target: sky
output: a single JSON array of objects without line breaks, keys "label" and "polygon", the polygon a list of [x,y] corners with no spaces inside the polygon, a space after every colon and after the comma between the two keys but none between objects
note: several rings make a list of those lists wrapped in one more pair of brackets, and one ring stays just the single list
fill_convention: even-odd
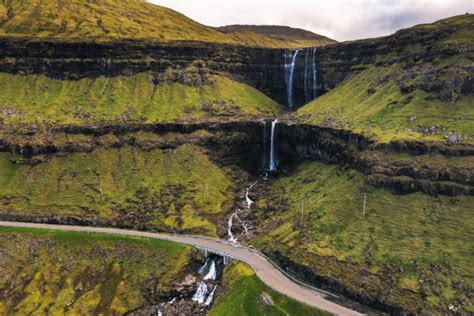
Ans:
[{"label": "sky", "polygon": [[455,15],[474,12],[474,0],[150,0],[150,2],[171,8],[201,23],[212,26],[220,26],[232,24],[255,24],[284,25],[306,29],[325,36],[341,41],[382,36],[391,34],[400,29],[423,23],[427,23]]}]

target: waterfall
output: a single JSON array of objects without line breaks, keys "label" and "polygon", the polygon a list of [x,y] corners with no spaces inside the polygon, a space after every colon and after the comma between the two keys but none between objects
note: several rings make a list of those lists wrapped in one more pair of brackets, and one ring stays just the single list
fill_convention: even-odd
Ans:
[{"label": "waterfall", "polygon": [[204,304],[204,305],[209,306],[211,305],[214,295],[215,291],[216,291],[217,285],[215,286],[214,287],[212,291],[207,298]]},{"label": "waterfall", "polygon": [[275,152],[275,140],[276,142],[275,135],[275,131],[278,120],[276,119],[272,122],[271,129],[271,136],[270,140],[271,144],[270,145],[270,158],[268,171],[276,171],[277,167],[276,157]]},{"label": "waterfall", "polygon": [[245,193],[246,205],[247,209],[250,209],[252,205],[254,202],[254,201],[250,199],[249,194],[250,194],[250,190],[252,189],[255,184],[255,183],[250,186],[251,187],[246,188],[246,195]]},{"label": "waterfall", "polygon": [[228,240],[234,243],[238,242],[237,241],[237,240],[234,236],[232,232],[233,220],[234,214],[233,214],[229,217],[228,222]]},{"label": "waterfall", "polygon": [[163,316],[163,313],[160,309],[157,313],[157,316]]},{"label": "waterfall", "polygon": [[212,260],[211,263],[210,268],[207,274],[204,278],[204,280],[215,280],[217,276],[216,265],[214,260]]},{"label": "waterfall", "polygon": [[287,92],[288,104],[289,108],[293,108],[294,103],[293,96],[293,88],[294,70],[295,66],[296,58],[299,52],[299,50],[295,50],[292,56],[292,51],[289,51],[285,53],[285,76],[287,88]]},{"label": "waterfall", "polygon": [[316,48],[314,48],[312,52],[312,66],[313,84],[313,98],[314,100],[317,96],[317,77],[316,58]]},{"label": "waterfall", "polygon": [[208,289],[206,283],[201,281],[201,282],[198,283],[198,286],[196,291],[192,298],[192,300],[198,302],[199,304],[203,304],[204,303],[206,299],[206,295],[208,291]]},{"label": "waterfall", "polygon": [[204,262],[203,266],[200,267],[198,271],[199,274],[204,274],[206,270],[209,265],[210,259],[208,258],[206,258],[205,263]]},{"label": "waterfall", "polygon": [[309,50],[306,50],[305,59],[304,77],[304,85],[305,103],[306,103],[309,101],[307,85],[307,80],[308,68],[308,64]]}]

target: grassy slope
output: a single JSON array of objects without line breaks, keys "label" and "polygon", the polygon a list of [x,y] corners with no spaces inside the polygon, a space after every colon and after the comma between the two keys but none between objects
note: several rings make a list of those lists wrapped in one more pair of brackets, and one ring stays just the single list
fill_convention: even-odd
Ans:
[{"label": "grassy slope", "polygon": [[[371,66],[360,74],[348,79],[329,92],[298,110],[297,115],[310,123],[350,129],[368,134],[377,140],[384,142],[399,138],[407,139],[440,140],[449,132],[461,133],[473,143],[474,127],[474,96],[461,93],[456,85],[459,81],[470,77],[469,68],[474,59],[474,55],[468,48],[474,46],[473,14],[449,18],[435,23],[417,26],[405,32],[421,30],[436,30],[444,26],[458,27],[458,31],[447,37],[442,38],[433,44],[436,49],[447,48],[459,50],[459,54],[448,58],[441,56],[428,61],[420,57],[427,53],[427,48],[420,45],[407,45],[403,52],[393,52],[389,54],[377,56],[378,66]],[[383,66],[386,61],[406,53],[416,56],[416,60],[410,61],[410,64],[397,64],[390,66]],[[420,129],[430,128],[437,125],[441,126],[434,135],[423,135]],[[401,93],[401,86],[415,89],[410,92]],[[426,90],[425,86],[431,86],[431,90]]]},{"label": "grassy slope", "polygon": [[90,218],[105,219],[133,225],[145,224],[151,227],[172,231],[194,232],[211,235],[216,235],[216,215],[222,212],[221,206],[226,201],[230,182],[223,172],[195,147],[184,145],[175,150],[164,152],[158,150],[146,151],[130,147],[115,149],[102,148],[90,153],[75,153],[55,156],[48,162],[34,166],[20,165],[13,162],[20,157],[7,153],[0,153],[0,212],[12,214],[47,215],[65,215]]},{"label": "grassy slope", "polygon": [[191,248],[163,241],[138,238],[96,234],[86,234],[67,232],[51,232],[39,230],[0,228],[0,246],[2,257],[0,264],[0,315],[21,314],[49,314],[58,315],[67,313],[75,315],[98,314],[122,314],[152,302],[148,299],[158,299],[149,293],[170,292],[172,284],[189,264],[192,252]]},{"label": "grassy slope", "polygon": [[[381,142],[387,142],[393,139],[408,139],[441,140],[448,132],[461,133],[470,137],[474,133],[474,96],[460,96],[453,103],[430,97],[430,93],[418,89],[408,94],[402,94],[398,85],[392,81],[377,83],[379,78],[399,71],[398,65],[390,68],[371,67],[358,75],[348,79],[332,90],[298,110],[297,115],[301,117],[307,122],[314,124],[334,126],[353,130],[367,135]],[[423,136],[416,128],[417,124],[428,128],[438,125],[445,127],[445,130],[439,130],[436,134]],[[369,88],[375,89],[375,93],[368,93]]]},{"label": "grassy slope", "polygon": [[79,123],[140,121],[149,123],[156,122],[202,120],[225,115],[246,115],[269,114],[277,112],[281,109],[278,104],[255,89],[244,84],[233,81],[225,77],[214,76],[212,84],[205,84],[195,87],[178,83],[152,83],[152,75],[144,73],[131,76],[88,78],[76,81],[62,80],[54,80],[42,75],[33,75],[23,76],[0,73],[0,81],[2,85],[0,92],[0,109],[13,109],[15,114],[0,112],[0,118],[4,118],[7,123],[81,124]]},{"label": "grassy slope", "polygon": [[[474,198],[467,196],[450,197],[442,196],[433,197],[425,194],[394,195],[385,190],[368,187],[361,173],[315,162],[301,165],[293,175],[280,178],[275,181],[272,195],[258,203],[262,209],[268,208],[263,214],[266,234],[255,241],[255,245],[268,251],[278,250],[295,261],[312,267],[321,274],[340,280],[349,287],[354,289],[365,288],[382,298],[415,309],[425,304],[424,310],[441,310],[457,300],[466,300],[466,292],[456,286],[456,282],[474,287],[473,270],[474,251],[472,243],[474,222],[472,215]],[[363,217],[363,194],[367,194],[366,213]],[[301,203],[304,199],[304,217],[301,221]],[[384,291],[388,287],[402,289],[402,291]],[[360,273],[362,269],[371,273]]]},{"label": "grassy slope", "polygon": [[263,35],[241,32],[226,34],[214,28],[206,26],[194,21],[179,13],[167,8],[155,5],[143,0],[130,0],[126,1],[114,0],[0,0],[0,36],[46,38],[64,40],[86,40],[105,41],[121,39],[139,39],[160,42],[183,41],[196,41],[270,47],[291,47],[295,45],[299,46],[299,41],[279,41]]},{"label": "grassy slope", "polygon": [[[246,315],[250,316],[267,315],[330,315],[330,314],[317,310],[288,298],[269,288],[260,281],[250,267],[242,263],[235,263],[225,269],[223,277],[223,285],[226,289],[225,294],[218,297],[209,313],[212,316],[224,315],[229,316],[233,315],[237,316]],[[273,305],[268,305],[260,296],[261,292],[267,294],[273,301]]]}]

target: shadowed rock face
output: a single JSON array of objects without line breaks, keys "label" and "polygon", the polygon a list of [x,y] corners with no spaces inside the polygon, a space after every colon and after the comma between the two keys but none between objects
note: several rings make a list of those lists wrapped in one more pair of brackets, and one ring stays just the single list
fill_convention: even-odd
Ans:
[{"label": "shadowed rock face", "polygon": [[[474,194],[474,174],[468,165],[461,164],[453,166],[446,162],[429,164],[418,160],[417,156],[429,154],[444,157],[464,157],[473,155],[471,146],[462,144],[449,146],[438,143],[421,143],[416,141],[392,142],[382,145],[374,142],[362,135],[347,131],[301,124],[291,124],[280,121],[276,128],[277,137],[275,147],[280,172],[287,172],[302,162],[318,160],[323,162],[350,166],[367,175],[369,184],[390,189],[397,193],[405,194],[419,191],[434,195],[439,194],[449,195]],[[0,150],[23,155],[25,164],[39,164],[48,156],[63,152],[90,152],[101,147],[110,147],[134,146],[144,150],[177,148],[184,144],[190,144],[205,148],[211,159],[220,166],[236,165],[254,175],[267,170],[270,138],[268,134],[270,120],[265,124],[261,121],[241,121],[243,122],[178,124],[132,124],[124,125],[56,127],[44,134],[16,135],[11,138],[8,134],[0,135]],[[148,132],[156,134],[156,138],[145,141],[139,141],[135,135],[139,132]],[[56,140],[55,135],[60,139],[62,135],[79,135],[81,140],[66,143]],[[401,160],[389,158],[395,154],[406,154],[410,159]],[[113,135],[113,141],[105,140],[107,135]],[[205,136],[200,136],[194,132],[205,131]]]}]

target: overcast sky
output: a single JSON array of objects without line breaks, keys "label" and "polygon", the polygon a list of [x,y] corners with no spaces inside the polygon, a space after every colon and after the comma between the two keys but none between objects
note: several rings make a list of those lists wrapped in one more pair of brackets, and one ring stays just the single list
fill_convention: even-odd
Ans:
[{"label": "overcast sky", "polygon": [[399,29],[409,27],[417,24],[431,22],[450,16],[474,12],[474,0],[314,0],[150,0],[151,2],[174,9],[201,23],[212,26],[219,26],[233,24],[261,24],[284,25],[306,29],[332,38],[340,41],[388,35]]}]

